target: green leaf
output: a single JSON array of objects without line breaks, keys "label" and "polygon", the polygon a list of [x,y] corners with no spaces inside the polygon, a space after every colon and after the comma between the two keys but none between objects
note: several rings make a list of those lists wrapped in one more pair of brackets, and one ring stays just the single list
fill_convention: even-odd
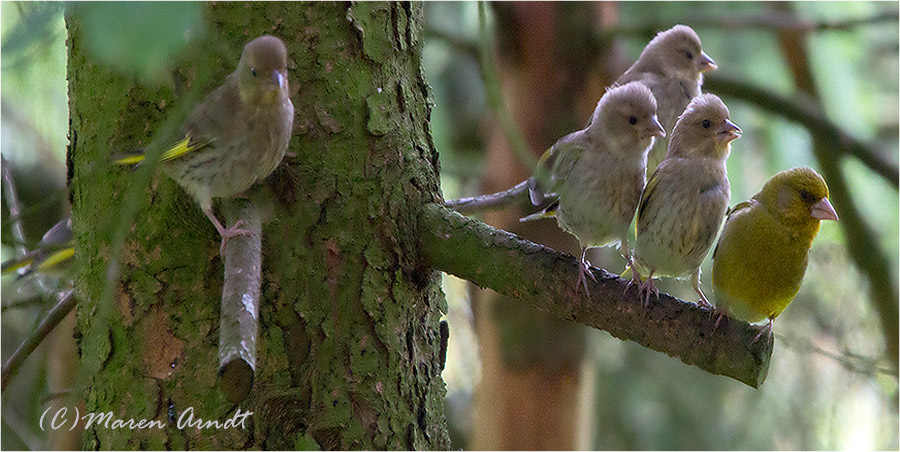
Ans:
[{"label": "green leaf", "polygon": [[80,16],[84,27],[83,34],[86,47],[101,61],[127,72],[150,79],[156,79],[170,69],[178,54],[189,40],[199,37],[204,30],[202,3],[192,2],[89,2],[73,4],[74,13]]}]

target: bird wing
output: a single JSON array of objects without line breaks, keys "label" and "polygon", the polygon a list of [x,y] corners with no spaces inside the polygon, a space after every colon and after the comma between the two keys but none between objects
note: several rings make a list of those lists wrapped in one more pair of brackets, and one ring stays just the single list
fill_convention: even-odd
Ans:
[{"label": "bird wing", "polygon": [[[232,73],[226,79],[224,84],[206,96],[203,101],[196,105],[190,113],[181,128],[182,138],[165,150],[158,161],[163,162],[176,160],[196,151],[204,149],[215,141],[217,137],[243,125],[243,120],[223,113],[235,109],[240,102],[236,86],[237,80]],[[114,158],[113,163],[119,165],[132,165],[142,162],[146,157],[145,152],[142,152]]]},{"label": "bird wing", "polygon": [[649,201],[652,197],[659,182],[659,178],[660,170],[666,167],[665,161],[656,168],[648,180],[642,191],[635,223],[635,229],[636,233],[640,233],[641,217],[649,203]]},{"label": "bird wing", "polygon": [[[174,160],[187,154],[206,147],[214,141],[211,137],[194,138],[189,132],[185,137],[163,152],[159,159],[162,162]],[[135,165],[145,160],[146,154],[143,152],[114,158],[113,163],[117,165]]]},{"label": "bird wing", "polygon": [[542,205],[548,197],[553,197],[560,182],[566,178],[583,153],[583,147],[577,139],[580,135],[576,132],[560,139],[543,154],[539,160],[534,175],[529,180],[529,194],[534,205]]},{"label": "bird wing", "polygon": [[[751,208],[753,204],[753,200],[748,200],[737,204],[727,210],[726,215],[726,219],[726,224],[733,214]],[[718,249],[718,242],[714,248],[712,259],[715,260]]]}]

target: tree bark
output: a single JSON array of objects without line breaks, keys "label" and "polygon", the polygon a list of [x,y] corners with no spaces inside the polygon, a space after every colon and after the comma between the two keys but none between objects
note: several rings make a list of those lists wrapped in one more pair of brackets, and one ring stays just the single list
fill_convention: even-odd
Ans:
[{"label": "tree bark", "polygon": [[[238,406],[231,405],[217,386],[217,349],[223,266],[218,253],[219,237],[196,205],[174,182],[158,173],[141,193],[142,201],[120,251],[112,237],[135,174],[108,166],[109,154],[147,146],[184,99],[169,86],[145,86],[95,62],[84,47],[78,14],[67,14],[70,115],[69,177],[72,194],[79,298],[77,327],[83,368],[80,380],[88,412],[112,412],[115,418],[156,419],[166,424],[165,429],[115,429],[94,425],[86,430],[86,448],[219,449],[246,448],[281,449],[320,447],[327,449],[445,449],[450,447],[443,410],[444,384],[441,378],[439,318],[445,307],[438,274],[420,263],[417,239],[418,213],[424,203],[439,201],[438,162],[429,127],[429,92],[421,71],[422,5],[394,3],[225,3],[210,4],[205,10],[209,33],[193,46],[192,58],[173,73],[187,88],[202,84],[201,94],[210,91],[235,67],[243,45],[257,35],[272,34],[285,40],[296,118],[289,158],[251,196],[263,215],[263,283],[256,376],[250,395]],[[238,409],[254,412],[244,427],[221,430],[177,427],[178,417],[192,408],[195,418],[225,421]],[[108,266],[122,263],[112,291],[106,287]]]}]

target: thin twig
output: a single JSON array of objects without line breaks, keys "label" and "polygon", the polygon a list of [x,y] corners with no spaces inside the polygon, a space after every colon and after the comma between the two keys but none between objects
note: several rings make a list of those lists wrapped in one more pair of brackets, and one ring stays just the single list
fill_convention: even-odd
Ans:
[{"label": "thin twig", "polygon": [[9,163],[5,156],[0,155],[2,159],[2,169],[3,189],[11,218],[16,218],[10,223],[10,228],[16,245],[15,248],[18,256],[24,256],[28,251],[25,245],[26,241],[21,221],[19,218],[21,210],[16,188],[11,173]]},{"label": "thin twig", "polygon": [[488,104],[497,117],[501,127],[512,150],[519,160],[529,171],[533,172],[537,165],[537,159],[531,151],[527,142],[517,124],[504,104],[502,91],[492,56],[492,40],[488,31],[485,7],[485,2],[480,0],[479,5],[480,53],[480,66]]},{"label": "thin twig", "polygon": [[4,390],[12,379],[19,371],[22,365],[28,357],[36,348],[63,319],[72,311],[76,304],[76,299],[74,295],[74,289],[70,289],[61,296],[58,302],[47,314],[41,321],[37,328],[17,349],[4,364],[0,376],[2,383],[0,383],[0,393]]},{"label": "thin twig", "polygon": [[797,350],[815,353],[834,360],[848,370],[864,375],[873,376],[878,373],[890,376],[896,375],[893,370],[884,366],[876,359],[844,353],[832,352],[821,348],[809,341],[803,341],[793,337],[789,337],[779,333],[775,333],[775,337],[789,348]]},{"label": "thin twig", "polygon": [[31,306],[43,304],[44,300],[42,297],[38,296],[28,298],[14,301],[7,304],[2,305],[2,308],[0,308],[0,312],[5,312],[10,309],[14,309],[23,308]]},{"label": "thin twig", "polygon": [[41,398],[40,402],[42,405],[54,400],[66,397],[74,393],[74,389],[66,389],[50,393]]},{"label": "thin twig", "polygon": [[[25,207],[24,206],[17,216],[9,215],[2,224],[4,227],[8,224],[12,222],[25,219],[35,215],[45,214],[46,209],[56,203],[64,199],[67,194],[66,189],[56,190],[56,193],[44,197],[40,200]],[[35,241],[26,241],[26,247],[31,247],[38,242]]]},{"label": "thin twig", "polygon": [[444,205],[448,208],[464,214],[493,210],[499,210],[510,206],[527,203],[529,199],[527,193],[527,181],[523,181],[510,189],[496,193],[458,199],[445,201]]},{"label": "thin twig", "polygon": [[[718,15],[696,16],[684,19],[681,23],[696,29],[709,28],[732,30],[739,29],[764,29],[780,31],[846,31],[863,26],[887,22],[898,22],[899,11],[886,11],[867,16],[836,20],[812,20],[799,18],[792,14],[769,11],[765,13],[751,16],[741,15],[726,16]],[[621,35],[636,36],[650,35],[673,26],[671,22],[654,21],[635,24],[625,24],[606,28],[596,36],[602,42]]]}]

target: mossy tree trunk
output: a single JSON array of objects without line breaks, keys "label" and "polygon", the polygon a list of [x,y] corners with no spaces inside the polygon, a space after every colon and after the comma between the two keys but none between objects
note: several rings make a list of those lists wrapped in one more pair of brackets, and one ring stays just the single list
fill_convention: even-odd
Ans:
[{"label": "mossy tree trunk", "polygon": [[[86,431],[86,447],[108,449],[256,448],[287,449],[317,445],[329,449],[444,449],[449,447],[442,405],[445,389],[441,376],[439,318],[445,302],[439,288],[439,274],[422,264],[417,245],[417,216],[423,204],[439,200],[437,155],[429,133],[429,94],[421,69],[422,5],[394,3],[225,3],[206,6],[207,33],[172,78],[181,82],[149,87],[94,61],[82,42],[83,25],[75,14],[67,15],[69,58],[70,129],[69,172],[77,250],[78,332],[83,371],[81,381],[88,412],[113,412],[116,418],[155,419],[167,424],[164,429],[114,429],[94,426]],[[252,392],[239,406],[229,404],[217,386],[217,348],[223,267],[218,254],[219,237],[197,206],[175,183],[160,174],[154,176],[127,235],[111,301],[103,300],[109,264],[115,261],[114,229],[134,173],[109,166],[109,154],[146,146],[191,87],[207,93],[235,66],[244,43],[261,34],[279,35],[288,46],[289,79],[297,117],[289,157],[252,198],[263,215],[263,283],[256,378]],[[237,408],[254,412],[244,427],[224,430],[177,429],[177,418],[189,408],[202,419],[228,420]],[[195,75],[210,70],[209,82]]]}]

